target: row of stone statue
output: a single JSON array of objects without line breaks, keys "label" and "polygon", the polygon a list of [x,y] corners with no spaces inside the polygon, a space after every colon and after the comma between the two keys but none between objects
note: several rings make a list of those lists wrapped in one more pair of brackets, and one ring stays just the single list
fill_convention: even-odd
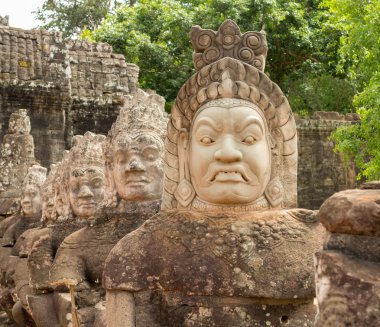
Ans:
[{"label": "row of stone statue", "polygon": [[[81,307],[76,318],[84,326],[94,322],[94,305],[101,304],[105,294],[101,286],[102,268],[106,257],[117,241],[140,225],[150,216],[158,211],[162,194],[164,137],[167,121],[164,112],[164,100],[160,96],[139,91],[133,98],[125,99],[126,108],[122,109],[107,137],[89,132],[82,136],[74,136],[72,148],[64,153],[62,161],[52,166],[47,177],[47,169],[36,164],[29,167],[21,188],[21,211],[5,219],[0,223],[1,243],[1,266],[2,304],[21,327],[35,324],[39,326],[66,326],[73,318],[65,314],[72,313],[65,300],[63,309],[54,303],[53,290],[62,285],[68,287],[74,284],[77,297],[77,304]],[[30,126],[29,117],[19,110],[10,121],[18,124],[18,134],[27,133]],[[62,319],[55,314],[61,312]]]},{"label": "row of stone statue", "polygon": [[[160,96],[139,91],[132,97],[126,97],[124,106],[107,137],[90,133],[74,137],[72,148],[64,154],[61,162],[51,167],[48,177],[45,168],[35,165],[30,167],[22,186],[21,212],[0,222],[1,243],[1,304],[20,326],[106,326],[110,327],[133,326],[283,326],[313,326],[316,312],[313,302],[315,294],[313,254],[321,250],[325,231],[312,210],[296,209],[297,165],[297,139],[295,122],[287,100],[279,88],[263,73],[267,49],[264,33],[248,32],[242,35],[235,22],[225,21],[217,32],[194,27],[190,35],[195,51],[193,57],[197,71],[180,89],[169,119],[164,112],[164,101]],[[318,326],[339,326],[329,323],[317,322]]]}]

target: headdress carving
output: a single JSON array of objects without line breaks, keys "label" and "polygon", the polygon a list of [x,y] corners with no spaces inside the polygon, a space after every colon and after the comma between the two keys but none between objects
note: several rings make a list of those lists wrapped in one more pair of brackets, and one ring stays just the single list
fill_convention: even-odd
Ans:
[{"label": "headdress carving", "polygon": [[29,134],[31,129],[31,125],[29,117],[27,114],[27,110],[25,109],[18,109],[17,111],[11,114],[9,121],[8,133],[13,134]]},{"label": "headdress carving", "polygon": [[69,160],[71,166],[91,165],[95,166],[104,167],[104,163],[102,153],[102,143],[106,138],[104,135],[96,134],[90,132],[86,132],[83,136],[81,135],[75,135],[73,138],[73,146],[70,151],[68,160]]},{"label": "headdress carving", "polygon": [[131,134],[139,134],[147,132],[156,133],[163,141],[165,138],[166,127],[167,121],[164,109],[165,99],[159,95],[155,93],[150,94],[139,89],[134,96],[125,96],[124,101],[124,105],[121,109],[116,121],[112,126],[108,134],[107,141],[114,139],[119,133],[124,132]]},{"label": "headdress carving", "polygon": [[[260,69],[242,60],[237,56],[233,55],[216,58],[199,66],[203,67],[185,82],[179,92],[173,105],[167,133],[165,157],[166,166],[165,171],[164,191],[162,209],[178,208],[178,190],[181,178],[177,144],[181,129],[189,131],[195,114],[200,107],[213,100],[229,98],[240,99],[254,104],[261,110],[265,117],[272,142],[272,168],[271,178],[266,192],[266,197],[273,207],[296,207],[297,161],[297,142],[295,121],[287,99],[278,86],[270,80],[268,76]],[[208,34],[217,36],[227,27],[233,30],[236,24],[231,21],[226,21],[217,32],[206,30]],[[203,31],[198,26],[191,33],[192,38]],[[199,47],[195,47],[194,63],[198,57]],[[234,46],[241,47],[237,41]],[[238,51],[231,48],[230,53]]]},{"label": "headdress carving", "polygon": [[238,26],[231,20],[226,20],[219,28],[217,32],[209,29],[203,29],[198,26],[192,27],[190,34],[191,41],[194,49],[193,58],[193,62],[196,69],[199,70],[204,67],[225,57],[231,57],[246,63],[264,72],[267,50],[267,46],[266,37],[264,32],[247,32],[242,35]]},{"label": "headdress carving", "polygon": [[[51,164],[50,169],[50,171],[45,181],[42,185],[41,188],[41,193],[43,198],[43,202],[45,197],[49,198],[50,201],[53,201],[54,196],[53,183],[57,169],[57,165],[55,164]],[[44,222],[47,220],[47,216],[46,218],[45,213],[43,210],[41,221]],[[52,216],[56,217],[56,214]]]},{"label": "headdress carving", "polygon": [[119,200],[113,181],[112,175],[113,163],[113,141],[121,134],[123,134],[135,137],[142,134],[150,134],[163,144],[166,136],[166,130],[168,119],[164,109],[165,103],[165,99],[156,93],[149,93],[139,89],[133,96],[125,96],[124,101],[124,105],[121,109],[115,123],[113,124],[103,145],[103,151],[105,158],[105,170],[106,174],[105,195],[103,204],[108,207],[117,207]]},{"label": "headdress carving", "polygon": [[104,167],[103,150],[102,145],[106,137],[103,135],[86,132],[83,136],[79,135],[75,135],[73,138],[73,145],[67,155],[67,162],[65,157],[62,164],[64,170],[64,174],[62,177],[64,185],[63,192],[65,196],[64,200],[64,214],[67,219],[71,219],[73,214],[68,199],[70,174],[73,169],[83,169],[92,168],[97,170],[104,174]]},{"label": "headdress carving", "polygon": [[35,185],[40,188],[46,179],[47,170],[46,168],[39,165],[34,165],[29,168],[26,176],[23,182],[23,188],[24,188],[28,185]]},{"label": "headdress carving", "polygon": [[[56,171],[52,183],[54,200],[54,204],[55,208],[53,212],[53,220],[60,221],[67,220],[69,216],[68,215],[69,203],[67,191],[68,179],[67,181],[68,175],[66,172],[69,168],[69,151],[65,150],[63,153],[63,157],[61,161],[56,163],[55,166]],[[57,208],[60,204],[62,213],[60,214],[58,213]],[[62,203],[57,203],[60,201]]]}]

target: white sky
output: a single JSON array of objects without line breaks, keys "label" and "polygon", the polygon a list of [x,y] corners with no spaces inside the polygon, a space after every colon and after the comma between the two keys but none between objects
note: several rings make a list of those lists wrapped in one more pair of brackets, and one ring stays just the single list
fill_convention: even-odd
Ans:
[{"label": "white sky", "polygon": [[4,16],[9,15],[9,26],[27,29],[35,28],[42,23],[35,20],[34,15],[31,11],[36,11],[38,7],[40,7],[45,0],[0,0],[0,16]]}]

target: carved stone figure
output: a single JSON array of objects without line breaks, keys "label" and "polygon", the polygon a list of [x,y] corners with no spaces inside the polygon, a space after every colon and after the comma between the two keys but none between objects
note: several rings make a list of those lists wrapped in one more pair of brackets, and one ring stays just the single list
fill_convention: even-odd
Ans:
[{"label": "carved stone figure", "polygon": [[28,303],[37,326],[55,326],[67,324],[66,312],[60,321],[56,311],[62,309],[53,293],[49,278],[49,272],[59,247],[66,237],[89,223],[95,216],[99,203],[103,200],[104,190],[104,165],[102,155],[102,143],[106,137],[88,132],[83,136],[74,136],[74,144],[70,151],[65,153],[62,162],[58,164],[58,169],[52,179],[51,191],[55,193],[48,197],[54,201],[54,209],[51,215],[52,221],[43,231],[44,235],[35,242],[29,255],[28,262],[30,284],[35,295],[28,295]]},{"label": "carved stone figure", "polygon": [[20,192],[23,181],[27,173],[29,167],[35,163],[33,138],[30,134],[30,120],[25,109],[20,109],[11,114],[9,122],[8,132],[3,139],[3,143],[0,148],[0,215],[14,214],[17,210],[19,200],[21,195]]},{"label": "carved stone figure", "polygon": [[12,316],[20,326],[26,326],[32,323],[23,310],[22,305],[16,299],[19,292],[18,287],[18,280],[28,280],[25,259],[19,258],[19,251],[23,248],[22,244],[26,237],[24,237],[26,231],[33,230],[40,226],[40,222],[42,210],[42,202],[40,188],[46,178],[47,169],[37,165],[33,165],[29,169],[22,186],[21,207],[21,213],[16,221],[5,231],[2,239],[1,258],[1,273],[2,299],[9,299],[5,305],[9,311],[12,310]]},{"label": "carved stone figure", "polygon": [[317,296],[319,311],[315,323],[315,327],[356,326],[378,326],[380,322],[380,236],[380,182],[365,184],[363,189],[347,190],[335,194],[325,201],[319,211],[321,222],[329,232],[323,250],[317,254],[316,266],[317,270],[316,276]]},{"label": "carved stone figure", "polygon": [[15,296],[18,300],[13,307],[13,316],[19,325],[24,326],[28,320],[31,320],[30,316],[25,312],[31,313],[27,301],[27,297],[31,294],[29,270],[27,266],[28,258],[30,252],[35,242],[36,242],[41,238],[48,235],[50,230],[44,226],[51,226],[54,221],[54,217],[53,213],[54,209],[53,200],[52,184],[56,171],[56,166],[52,165],[48,176],[43,184],[41,185],[40,192],[42,200],[42,211],[41,226],[29,229],[20,235],[15,244],[12,250],[12,255],[20,257],[19,258],[16,263],[14,276],[15,290]]},{"label": "carved stone figure", "polygon": [[21,200],[21,213],[18,219],[4,232],[2,240],[2,246],[13,246],[21,234],[28,229],[39,225],[42,212],[42,200],[40,188],[46,178],[47,169],[41,166],[35,165],[29,168],[28,172],[23,182]]},{"label": "carved stone figure", "polygon": [[103,146],[106,166],[106,178],[105,197],[103,203],[103,212],[86,227],[72,234],[64,240],[59,249],[50,272],[51,282],[55,284],[75,285],[76,301],[78,305],[77,318],[80,326],[91,326],[95,323],[100,324],[104,297],[104,291],[100,283],[102,276],[104,262],[109,252],[118,241],[126,234],[140,226],[144,221],[159,210],[160,200],[162,194],[164,133],[166,124],[166,120],[164,116],[164,99],[156,94],[149,95],[140,90],[135,97],[126,99],[125,108],[121,110],[117,120],[112,127]]},{"label": "carved stone figure", "polygon": [[313,254],[320,248],[323,231],[312,210],[288,209],[296,206],[297,139],[295,122],[287,100],[279,88],[263,73],[267,48],[264,33],[248,32],[242,35],[237,25],[229,20],[222,24],[217,32],[194,27],[190,34],[195,51],[193,55],[195,67],[199,70],[182,87],[173,106],[165,146],[165,174],[162,210],[135,231],[127,235],[113,248],[106,261],[103,277],[103,285],[107,290],[107,326],[279,326],[286,323],[292,326],[312,326],[315,313],[313,302],[314,288]]}]

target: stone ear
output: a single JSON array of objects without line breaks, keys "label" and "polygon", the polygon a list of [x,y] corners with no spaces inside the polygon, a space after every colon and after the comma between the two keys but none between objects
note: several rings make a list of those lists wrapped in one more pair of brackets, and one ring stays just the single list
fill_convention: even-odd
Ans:
[{"label": "stone ear", "polygon": [[177,144],[178,148],[179,168],[179,182],[176,190],[174,195],[179,204],[179,208],[185,208],[189,206],[194,198],[196,194],[190,180],[189,161],[189,134],[186,129],[182,129],[178,135]]},{"label": "stone ear", "polygon": [[118,197],[114,180],[113,173],[112,175],[113,164],[109,163],[106,163],[105,168],[105,194],[103,202],[106,207],[117,207],[118,203]]}]

